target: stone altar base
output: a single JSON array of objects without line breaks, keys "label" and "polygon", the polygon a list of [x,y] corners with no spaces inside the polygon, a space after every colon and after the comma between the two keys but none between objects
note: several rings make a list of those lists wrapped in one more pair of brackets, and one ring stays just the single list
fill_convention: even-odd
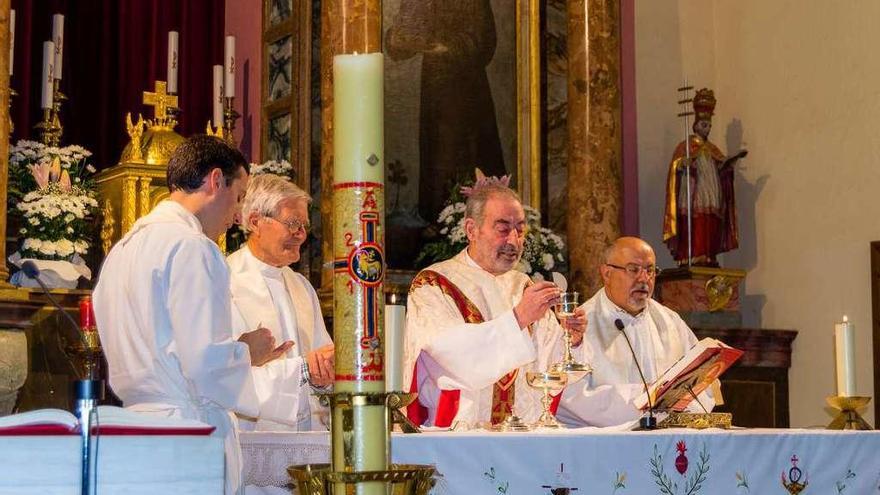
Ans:
[{"label": "stone altar base", "polygon": [[740,307],[740,285],[746,274],[744,270],[692,266],[665,270],[658,275],[655,287],[655,299],[679,313],[686,323],[692,328],[736,328],[742,326],[742,317]]}]

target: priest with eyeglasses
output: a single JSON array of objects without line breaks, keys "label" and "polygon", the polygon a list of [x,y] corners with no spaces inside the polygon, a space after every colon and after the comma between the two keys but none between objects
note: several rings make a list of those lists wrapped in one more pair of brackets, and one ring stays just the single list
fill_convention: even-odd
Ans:
[{"label": "priest with eyeglasses", "polygon": [[[576,360],[592,365],[593,373],[565,388],[556,416],[563,422],[579,426],[611,426],[633,421],[643,414],[634,404],[645,389],[636,362],[640,365],[646,381],[651,384],[689,350],[698,341],[693,332],[676,312],[651,299],[658,272],[655,254],[650,245],[637,237],[621,237],[606,250],[604,262],[599,269],[604,286],[580,307],[586,312],[587,324],[582,344],[572,351]],[[715,402],[711,388],[698,396],[699,400],[691,403],[688,410],[694,412],[713,409]],[[631,351],[623,332],[633,346]]]}]

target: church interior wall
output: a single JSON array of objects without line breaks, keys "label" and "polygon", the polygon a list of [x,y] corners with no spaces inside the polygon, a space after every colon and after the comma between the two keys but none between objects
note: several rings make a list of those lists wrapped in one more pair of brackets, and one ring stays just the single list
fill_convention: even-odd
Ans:
[{"label": "church interior wall", "polygon": [[235,0],[225,0],[225,18],[226,34],[236,36],[236,50],[238,58],[238,69],[240,76],[236,78],[236,96],[246,97],[242,102],[236,101],[236,108],[242,115],[237,124],[234,135],[242,151],[251,162],[263,162],[260,154],[261,140],[261,107],[262,54],[261,50],[262,30],[262,8],[260,2]]},{"label": "church interior wall", "polygon": [[[636,3],[635,22],[640,221],[641,234],[657,248],[660,266],[673,266],[662,240],[662,212],[668,163],[675,145],[683,139],[683,126],[677,118],[676,90],[685,74],[695,87],[712,87],[718,100],[710,139],[728,154],[745,147],[750,154],[738,164],[735,184],[741,248],[721,257],[721,266],[748,270],[742,293],[744,326],[797,330],[790,373],[791,424],[795,428],[829,423],[824,398],[835,393],[833,326],[846,313],[856,328],[857,392],[873,396],[872,329],[869,243],[879,239],[880,181],[876,161],[880,153],[880,139],[876,132],[880,119],[880,64],[874,52],[880,37],[874,25],[880,14],[880,3],[864,0],[844,4],[820,1],[764,0],[718,1],[666,0]],[[869,407],[865,419],[874,424],[873,407]]]}]

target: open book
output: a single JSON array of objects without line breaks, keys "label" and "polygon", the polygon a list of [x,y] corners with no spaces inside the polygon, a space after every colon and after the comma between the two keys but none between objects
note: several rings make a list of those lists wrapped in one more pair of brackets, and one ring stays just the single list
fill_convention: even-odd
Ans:
[{"label": "open book", "polygon": [[[694,398],[707,388],[723,373],[742,356],[743,351],[731,347],[715,339],[705,337],[696,344],[681,358],[648,387],[651,392],[651,402],[655,411],[684,411]],[[634,404],[641,410],[646,410],[648,406],[647,395],[643,392]]]},{"label": "open book", "polygon": [[[210,435],[215,428],[199,421],[187,419],[167,418],[148,415],[113,406],[98,406],[97,411],[97,426],[93,418],[92,432],[104,435]],[[58,409],[41,409],[0,417],[0,436],[80,434],[78,419],[69,411]]]}]

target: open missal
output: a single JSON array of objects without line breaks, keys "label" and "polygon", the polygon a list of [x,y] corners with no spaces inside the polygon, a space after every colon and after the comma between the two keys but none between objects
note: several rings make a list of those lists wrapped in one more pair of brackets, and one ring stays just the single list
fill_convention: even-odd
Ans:
[{"label": "open missal", "polygon": [[[701,393],[742,356],[743,351],[731,347],[715,339],[703,338],[681,358],[661,375],[650,387],[653,409],[657,411],[672,411],[681,412]],[[642,393],[635,404],[640,410],[646,410],[649,406],[646,394]]]},{"label": "open missal", "polygon": [[[195,420],[159,417],[140,413],[113,406],[98,406],[97,411],[97,423],[93,419],[92,434],[111,435],[210,435],[215,428],[207,424]],[[57,409],[41,409],[0,417],[0,436],[43,435],[79,435],[79,426],[77,418],[68,411]]]}]

